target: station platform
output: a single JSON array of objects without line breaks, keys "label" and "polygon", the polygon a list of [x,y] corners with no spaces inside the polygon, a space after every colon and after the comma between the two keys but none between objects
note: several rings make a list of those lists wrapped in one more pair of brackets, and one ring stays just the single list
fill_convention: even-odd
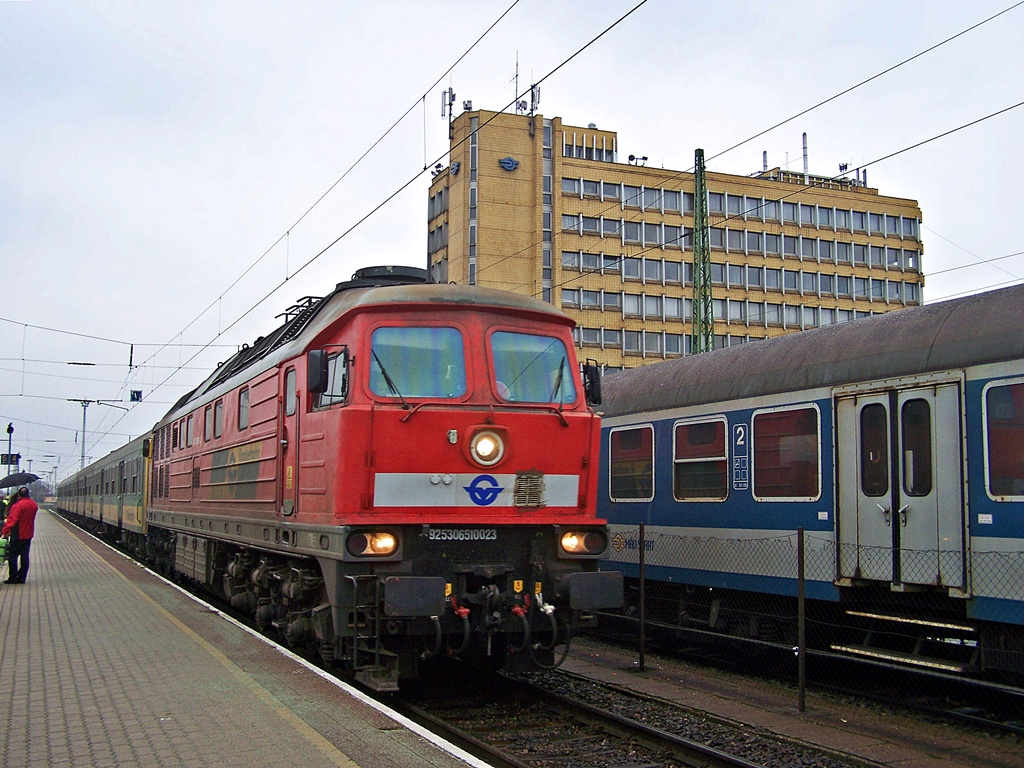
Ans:
[{"label": "station platform", "polygon": [[276,648],[246,628],[203,605],[165,581],[42,508],[38,514],[27,584],[0,584],[0,766],[7,768],[54,768],[124,766],[217,766],[221,768],[279,768],[293,765],[338,768],[449,768],[486,765],[287,652]]}]

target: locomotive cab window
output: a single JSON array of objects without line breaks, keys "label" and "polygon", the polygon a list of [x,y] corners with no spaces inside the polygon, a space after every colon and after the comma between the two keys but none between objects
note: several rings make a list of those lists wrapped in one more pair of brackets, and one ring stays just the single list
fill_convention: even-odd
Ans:
[{"label": "locomotive cab window", "polygon": [[574,374],[565,345],[559,338],[501,331],[492,334],[490,342],[496,389],[500,398],[508,402],[573,404],[577,397]]},{"label": "locomotive cab window", "polygon": [[820,495],[820,443],[818,410],[812,407],[755,413],[753,420],[753,494],[759,500],[816,500]]},{"label": "locomotive cab window", "polygon": [[609,434],[610,485],[609,494],[612,501],[651,501],[654,496],[654,433],[652,425],[614,430]]},{"label": "locomotive cab window", "polygon": [[286,371],[285,378],[285,394],[284,401],[285,415],[290,416],[295,415],[297,407],[296,403],[297,399],[297,374],[295,368],[290,368]]},{"label": "locomotive cab window", "polygon": [[987,388],[984,397],[985,419],[985,452],[987,489],[990,496],[1000,500],[1019,499],[1024,497],[1024,381],[1007,385],[992,385]]},{"label": "locomotive cab window", "polygon": [[339,404],[343,404],[347,401],[349,376],[349,359],[347,350],[328,354],[327,359],[327,383],[325,391],[318,393],[316,397],[316,408],[324,408]]},{"label": "locomotive cab window", "polygon": [[674,495],[677,500],[725,500],[728,495],[728,460],[726,448],[726,423],[724,418],[676,424],[674,434]]},{"label": "locomotive cab window", "polygon": [[379,327],[372,332],[369,371],[370,390],[374,395],[399,398],[437,398],[450,399],[463,397],[467,390],[463,336],[457,329],[448,327]]},{"label": "locomotive cab window", "polygon": [[239,430],[243,430],[247,428],[249,423],[249,404],[250,392],[248,386],[239,392],[238,411],[238,426]]}]

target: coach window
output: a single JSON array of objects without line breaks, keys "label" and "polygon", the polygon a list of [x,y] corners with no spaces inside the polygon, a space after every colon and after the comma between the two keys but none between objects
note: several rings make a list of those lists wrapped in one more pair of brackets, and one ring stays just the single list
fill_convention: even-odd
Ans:
[{"label": "coach window", "polygon": [[611,431],[609,436],[610,478],[609,494],[612,501],[651,501],[654,496],[654,478],[653,427],[649,425],[638,427],[624,428]]},{"label": "coach window", "polygon": [[223,399],[216,402],[214,409],[214,420],[213,429],[215,438],[221,438],[223,431],[223,423],[224,419],[223,410]]},{"label": "coach window", "polygon": [[296,414],[297,388],[297,376],[295,368],[290,368],[286,371],[285,382],[285,415],[290,416]]},{"label": "coach window", "polygon": [[904,403],[901,410],[901,420],[903,463],[903,483],[906,494],[910,496],[928,496],[932,489],[932,446],[931,407],[926,399],[912,399]]},{"label": "coach window", "polygon": [[459,398],[465,396],[467,389],[463,336],[457,329],[448,327],[379,327],[372,332],[369,379],[371,392],[379,396],[402,398]]},{"label": "coach window", "polygon": [[817,409],[811,407],[755,413],[753,420],[753,465],[754,497],[760,500],[815,500],[820,494],[819,422]]},{"label": "coach window", "polygon": [[250,392],[248,386],[240,391],[239,395],[238,414],[238,424],[239,430],[243,430],[247,428],[249,423],[249,404]]},{"label": "coach window", "polygon": [[571,404],[577,401],[575,381],[566,348],[561,340],[553,337],[507,332],[494,332],[490,340],[492,360],[498,395],[504,400],[514,402]]},{"label": "coach window", "polygon": [[676,500],[725,500],[728,495],[728,461],[726,451],[726,423],[724,418],[717,418],[713,420],[676,424],[674,436],[674,493]]},{"label": "coach window", "polygon": [[1007,385],[992,385],[985,392],[985,424],[986,434],[985,451],[988,492],[991,497],[1024,497],[1024,382]]},{"label": "coach window", "polygon": [[883,405],[876,403],[865,406],[861,411],[860,417],[861,447],[861,484],[864,495],[870,497],[881,496],[889,492],[889,471],[888,450],[889,430],[887,420],[887,410]]}]

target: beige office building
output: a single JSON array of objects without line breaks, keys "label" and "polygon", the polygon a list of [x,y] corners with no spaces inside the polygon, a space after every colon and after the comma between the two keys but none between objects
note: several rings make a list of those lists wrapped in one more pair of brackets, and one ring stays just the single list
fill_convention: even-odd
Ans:
[{"label": "beige office building", "polygon": [[[467,110],[453,120],[449,167],[437,169],[430,189],[428,247],[430,268],[436,280],[493,287],[535,296],[557,305],[576,320],[580,355],[608,367],[630,367],[691,352],[693,173],[648,167],[645,158],[621,157],[615,131],[564,125],[560,117]],[[924,278],[921,270],[920,209],[915,200],[883,196],[863,183],[867,177],[829,178],[773,169],[744,176],[707,172],[715,346],[732,345],[921,303]],[[692,163],[692,156],[680,157],[680,163]]]}]

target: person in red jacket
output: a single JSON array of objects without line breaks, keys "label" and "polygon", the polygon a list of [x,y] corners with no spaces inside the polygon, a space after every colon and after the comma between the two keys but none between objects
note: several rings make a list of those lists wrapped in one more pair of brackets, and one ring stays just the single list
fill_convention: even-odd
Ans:
[{"label": "person in red jacket", "polygon": [[9,568],[9,577],[4,584],[24,584],[29,568],[29,552],[34,532],[34,522],[38,507],[30,497],[27,487],[20,487],[16,499],[9,507],[7,518],[0,530],[0,536],[10,539],[8,550]]}]

